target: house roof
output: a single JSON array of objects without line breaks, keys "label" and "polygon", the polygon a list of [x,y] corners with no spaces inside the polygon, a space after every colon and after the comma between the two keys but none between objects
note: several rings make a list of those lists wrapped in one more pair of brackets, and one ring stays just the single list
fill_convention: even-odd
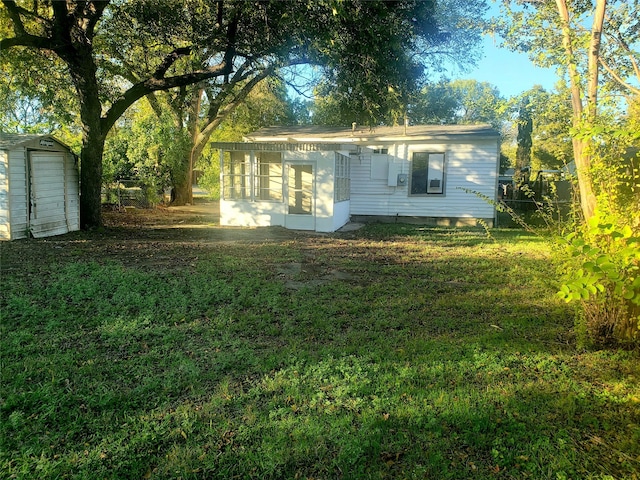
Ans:
[{"label": "house roof", "polygon": [[336,143],[390,143],[400,141],[414,141],[465,137],[495,139],[499,138],[499,133],[489,125],[483,124],[481,125],[421,125],[413,126],[377,127],[373,128],[365,127],[348,128],[340,127],[306,126],[280,126],[263,128],[247,135],[244,139],[249,142],[273,142],[294,143],[298,142],[335,144]]},{"label": "house roof", "polygon": [[8,150],[40,139],[52,141],[68,149],[69,147],[50,135],[32,134],[17,134],[0,132],[0,150]]}]

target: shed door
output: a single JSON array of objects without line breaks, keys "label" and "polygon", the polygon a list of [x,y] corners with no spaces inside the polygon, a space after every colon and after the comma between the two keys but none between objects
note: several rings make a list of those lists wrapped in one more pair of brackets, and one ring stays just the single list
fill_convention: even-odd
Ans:
[{"label": "shed door", "polygon": [[33,237],[37,238],[68,233],[65,205],[65,183],[64,170],[65,158],[64,153],[56,152],[38,152],[32,151],[30,155],[30,230]]}]

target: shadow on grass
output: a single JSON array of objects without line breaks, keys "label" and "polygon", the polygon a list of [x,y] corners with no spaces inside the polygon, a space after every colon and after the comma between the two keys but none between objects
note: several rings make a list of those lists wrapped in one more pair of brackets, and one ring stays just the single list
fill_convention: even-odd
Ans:
[{"label": "shadow on grass", "polygon": [[524,239],[514,232],[496,241],[462,231],[390,230],[386,236],[369,229],[355,235],[308,235],[255,229],[219,242],[221,232],[123,229],[107,237],[99,232],[49,240],[11,244],[1,253],[12,265],[3,273],[1,343],[0,460],[3,470],[17,476],[104,478],[379,478],[389,477],[484,478],[583,478],[592,475],[632,476],[638,470],[638,360],[635,352],[577,353],[571,343],[571,310],[555,299],[548,250],[540,241]]}]

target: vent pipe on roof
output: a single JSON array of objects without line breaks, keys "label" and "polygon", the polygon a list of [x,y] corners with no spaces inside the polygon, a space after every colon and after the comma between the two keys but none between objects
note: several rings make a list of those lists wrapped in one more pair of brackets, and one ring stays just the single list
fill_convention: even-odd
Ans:
[{"label": "vent pipe on roof", "polygon": [[352,124],[352,137],[355,133],[357,124],[358,123],[354,122]]},{"label": "vent pipe on roof", "polygon": [[404,133],[405,137],[407,135],[407,131],[409,123],[409,120],[407,115],[405,113],[404,124]]}]

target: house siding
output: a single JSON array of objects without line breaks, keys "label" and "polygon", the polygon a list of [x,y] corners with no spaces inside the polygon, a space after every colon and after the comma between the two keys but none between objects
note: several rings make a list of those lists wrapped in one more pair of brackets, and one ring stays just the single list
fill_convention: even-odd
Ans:
[{"label": "house siding", "polygon": [[[284,151],[283,156],[283,162],[309,163],[314,165],[314,186],[315,190],[314,207],[314,215],[308,218],[314,222],[314,230],[321,232],[331,232],[348,222],[348,213],[344,212],[345,206],[341,206],[338,211],[339,215],[335,215],[333,183],[335,152],[298,152]],[[270,226],[286,226],[291,228],[291,217],[287,217],[288,204],[285,198],[279,201],[269,201],[225,200],[224,197],[220,200],[221,226],[245,226],[249,227]],[[337,227],[338,221],[344,222]]]},{"label": "house siding", "polygon": [[[480,220],[492,225],[495,218],[499,156],[499,133],[487,125],[432,125],[426,126],[383,127],[372,129],[352,127],[352,130],[330,127],[274,127],[262,129],[247,136],[245,144],[219,144],[220,149],[230,151],[282,151],[285,161],[309,162],[315,165],[314,223],[287,223],[287,200],[278,205],[244,201],[221,201],[221,224],[226,225],[283,225],[288,228],[302,228],[328,232],[337,230],[351,219],[357,221],[392,217],[397,221],[414,221],[447,225],[474,225]],[[348,200],[340,194],[340,201],[333,195],[336,178],[334,157],[336,153],[350,158],[350,194]],[[412,159],[415,152],[439,154],[438,156],[422,155],[420,159],[423,173],[415,191],[426,192],[421,195],[411,195],[412,179]],[[426,185],[428,170],[430,183]]]},{"label": "house siding", "polygon": [[[496,191],[498,145],[497,141],[479,140],[474,142],[464,143],[426,143],[415,145],[395,145],[389,149],[389,163],[393,174],[401,173],[410,176],[411,170],[411,157],[414,152],[424,151],[438,153],[445,152],[445,194],[418,196],[409,195],[409,182],[402,186],[388,186],[387,180],[372,178],[372,161],[374,155],[361,155],[360,160],[352,162],[352,181],[351,214],[363,216],[398,216],[417,217],[494,219],[494,206],[466,190],[477,192],[495,201]],[[374,171],[379,171],[379,164]]]}]

